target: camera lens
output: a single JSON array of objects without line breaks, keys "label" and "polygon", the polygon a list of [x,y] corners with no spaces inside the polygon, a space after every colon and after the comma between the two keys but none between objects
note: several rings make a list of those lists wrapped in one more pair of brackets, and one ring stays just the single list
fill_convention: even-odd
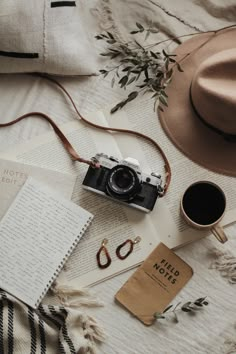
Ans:
[{"label": "camera lens", "polygon": [[113,182],[121,189],[126,189],[131,186],[133,182],[133,178],[132,174],[128,171],[123,169],[119,169],[113,176]]},{"label": "camera lens", "polygon": [[127,166],[123,165],[117,165],[110,170],[107,179],[106,189],[108,194],[111,196],[124,201],[128,201],[132,199],[136,195],[140,188],[140,181],[138,177],[136,172],[131,168]]}]

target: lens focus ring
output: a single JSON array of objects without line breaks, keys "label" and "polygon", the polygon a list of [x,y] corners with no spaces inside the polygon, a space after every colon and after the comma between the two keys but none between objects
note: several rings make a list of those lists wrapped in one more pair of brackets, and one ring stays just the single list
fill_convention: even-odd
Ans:
[{"label": "lens focus ring", "polygon": [[115,198],[128,201],[134,197],[137,193],[140,188],[140,181],[138,177],[136,172],[131,168],[125,165],[117,165],[110,170],[107,177],[106,186],[107,194]]}]

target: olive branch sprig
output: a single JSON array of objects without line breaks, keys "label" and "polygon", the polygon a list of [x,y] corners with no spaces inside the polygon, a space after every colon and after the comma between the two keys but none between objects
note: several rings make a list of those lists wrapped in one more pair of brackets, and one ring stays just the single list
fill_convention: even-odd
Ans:
[{"label": "olive branch sprig", "polygon": [[[98,40],[105,41],[107,47],[105,52],[101,53],[102,56],[107,57],[112,60],[116,60],[116,65],[100,70],[100,72],[104,78],[112,73],[113,75],[111,82],[112,88],[117,81],[120,88],[126,89],[130,84],[135,84],[135,90],[128,94],[126,98],[117,104],[111,110],[112,114],[123,107],[128,103],[136,98],[140,94],[151,93],[153,99],[154,97],[154,111],[157,108],[163,111],[163,106],[168,106],[168,96],[165,91],[172,78],[174,65],[181,72],[183,72],[179,62],[176,61],[176,55],[167,53],[166,49],[158,50],[154,49],[155,45],[143,46],[135,39],[125,43],[120,42],[111,32],[105,32],[94,37]],[[145,37],[144,40],[148,38],[150,34],[155,34],[159,32],[158,29],[150,27],[144,28],[140,23],[136,23],[136,29],[130,32],[132,35],[140,33],[145,33]],[[167,40],[156,42],[156,46],[167,41]]]},{"label": "olive branch sprig", "polygon": [[177,314],[180,311],[191,314],[195,313],[201,309],[205,306],[207,306],[210,302],[206,301],[206,297],[201,297],[192,302],[193,301],[189,301],[181,305],[181,302],[177,303],[178,304],[174,306],[172,305],[168,306],[162,313],[158,312],[154,313],[153,318],[158,321],[158,320],[165,319],[170,313],[173,317],[174,322],[178,323],[179,322]]},{"label": "olive branch sprig", "polygon": [[[153,43],[145,46],[135,39],[124,43],[119,40],[110,32],[106,32],[95,36],[96,39],[104,41],[107,47],[105,52],[100,54],[112,60],[116,61],[116,65],[100,70],[100,73],[105,77],[108,75],[113,75],[111,82],[112,88],[116,82],[121,88],[125,89],[131,84],[135,85],[135,89],[127,97],[112,108],[111,113],[113,113],[120,109],[141,94],[150,93],[154,101],[154,111],[157,108],[162,111],[164,106],[168,106],[168,96],[166,92],[167,87],[171,81],[174,73],[174,68],[181,72],[184,72],[180,65],[184,59],[196,50],[203,46],[205,42],[191,52],[186,54],[181,58],[176,59],[176,55],[168,53],[167,48],[161,49],[166,43],[168,45],[172,42],[180,43],[180,38],[192,36],[201,33],[212,33],[213,35],[222,30],[236,26],[235,24],[214,30],[211,30],[191,33],[170,38]],[[151,24],[146,29],[141,23],[136,23],[136,28],[130,32],[133,35],[144,36],[144,42],[150,35],[154,35],[160,31]],[[157,49],[160,45],[161,48]]]}]

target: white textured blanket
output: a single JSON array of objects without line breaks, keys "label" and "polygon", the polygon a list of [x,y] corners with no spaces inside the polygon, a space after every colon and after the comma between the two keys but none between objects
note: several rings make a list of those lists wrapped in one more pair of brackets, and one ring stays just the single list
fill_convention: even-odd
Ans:
[{"label": "white textured blanket", "polygon": [[[173,303],[190,301],[206,295],[210,304],[194,316],[184,313],[180,313],[178,325],[168,320],[164,320],[151,327],[145,327],[124,310],[114,303],[114,295],[131,274],[132,270],[94,287],[92,290],[106,305],[100,309],[88,310],[102,323],[107,335],[106,341],[98,352],[106,354],[223,354],[236,353],[236,286],[235,282],[236,232],[236,226],[232,226],[226,229],[230,241],[222,246],[212,237],[197,242],[178,250],[177,254],[192,266],[194,273],[193,278],[177,297]],[[91,24],[88,30],[99,32],[103,29],[113,30],[123,39],[127,39],[136,22],[145,24],[151,19],[161,31],[160,38],[219,28],[236,22],[236,5],[235,0],[197,0],[193,1],[185,0],[88,0],[85,5],[90,8]],[[3,76],[0,82],[0,100],[1,122],[6,122],[26,112],[39,110],[49,114],[60,124],[75,118],[72,108],[54,88],[37,78],[16,75],[11,77]],[[100,77],[85,79],[70,78],[61,80],[73,96],[85,115],[87,111],[94,111],[108,104],[113,104],[126,95],[123,91],[116,89],[111,89],[109,80],[104,80]],[[13,145],[34,136],[47,131],[48,127],[46,123],[36,119],[26,121],[0,131],[1,150],[3,151]],[[134,102],[130,109],[136,109],[146,115],[148,124],[148,116],[154,115],[152,102],[147,100],[145,105]],[[152,137],[152,127],[148,128]]]}]

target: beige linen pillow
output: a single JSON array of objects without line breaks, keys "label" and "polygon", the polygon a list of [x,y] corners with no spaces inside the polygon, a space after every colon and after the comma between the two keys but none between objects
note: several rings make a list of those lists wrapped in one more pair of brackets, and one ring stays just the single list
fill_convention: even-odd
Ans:
[{"label": "beige linen pillow", "polygon": [[86,0],[67,1],[33,0],[0,0],[0,73],[40,72],[63,75],[84,75],[91,74],[97,71],[96,62],[96,53],[92,46],[89,31],[91,32],[87,15]]}]

